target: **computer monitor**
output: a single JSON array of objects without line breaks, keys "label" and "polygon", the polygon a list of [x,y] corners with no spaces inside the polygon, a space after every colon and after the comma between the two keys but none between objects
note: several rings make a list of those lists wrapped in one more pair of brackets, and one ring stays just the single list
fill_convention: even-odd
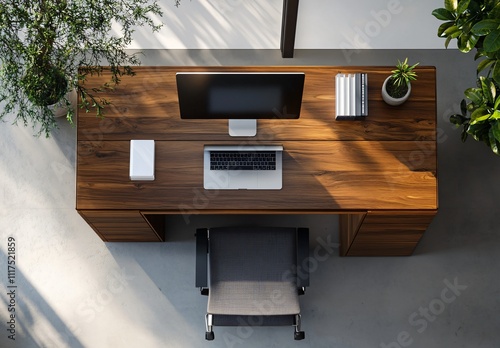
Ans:
[{"label": "computer monitor", "polygon": [[255,136],[257,129],[256,124],[258,119],[299,119],[305,75],[301,72],[177,72],[176,77],[181,119],[229,119],[229,135],[234,136]]}]

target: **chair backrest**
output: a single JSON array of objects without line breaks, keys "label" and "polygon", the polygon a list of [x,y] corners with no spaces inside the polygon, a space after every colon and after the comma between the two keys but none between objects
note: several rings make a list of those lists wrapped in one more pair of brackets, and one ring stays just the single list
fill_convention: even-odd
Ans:
[{"label": "chair backrest", "polygon": [[209,232],[209,256],[210,278],[211,282],[230,279],[235,280],[286,281],[296,283],[295,271],[297,262],[296,233],[296,228],[270,227],[222,227],[220,228],[211,228]]}]

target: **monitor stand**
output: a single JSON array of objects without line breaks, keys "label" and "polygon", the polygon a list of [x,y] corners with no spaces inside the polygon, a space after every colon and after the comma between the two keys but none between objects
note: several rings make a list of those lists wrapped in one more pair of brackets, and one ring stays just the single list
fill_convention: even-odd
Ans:
[{"label": "monitor stand", "polygon": [[257,132],[257,119],[230,119],[228,123],[229,129],[229,136],[255,136]]}]

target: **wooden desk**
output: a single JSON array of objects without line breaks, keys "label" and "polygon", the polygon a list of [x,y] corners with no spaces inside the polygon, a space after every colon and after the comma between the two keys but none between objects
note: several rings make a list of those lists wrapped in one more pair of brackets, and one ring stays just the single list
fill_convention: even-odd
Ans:
[{"label": "wooden desk", "polygon": [[[412,97],[401,107],[390,107],[381,100],[380,89],[390,69],[381,67],[309,67],[136,67],[137,76],[125,78],[117,89],[102,95],[114,104],[107,108],[105,119],[98,119],[91,113],[78,112],[76,209],[104,241],[164,241],[164,214],[263,214],[340,214],[341,255],[410,255],[437,211],[436,118],[436,98],[435,69],[431,67],[418,67],[419,78],[412,86]],[[249,138],[233,138],[228,135],[227,120],[180,120],[175,79],[177,71],[300,71],[306,73],[301,117],[297,120],[258,120],[258,136]],[[285,147],[283,189],[278,191],[208,191],[203,189],[203,145],[223,143],[252,143],[281,144]],[[368,72],[369,117],[363,121],[335,121],[335,94],[334,77],[338,73]],[[155,182],[131,182],[128,176],[130,139],[152,139],[156,141]],[[89,78],[86,83],[90,88],[107,80],[108,76]]]}]

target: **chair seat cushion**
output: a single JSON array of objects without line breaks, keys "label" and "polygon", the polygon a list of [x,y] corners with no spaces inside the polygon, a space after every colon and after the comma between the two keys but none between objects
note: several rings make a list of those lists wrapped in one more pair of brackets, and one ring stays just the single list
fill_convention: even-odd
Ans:
[{"label": "chair seat cushion", "polygon": [[280,315],[299,314],[300,310],[297,287],[293,284],[288,282],[261,282],[239,281],[227,281],[214,283],[210,289],[207,310],[208,314],[243,315]]},{"label": "chair seat cushion", "polygon": [[209,259],[210,271],[209,296],[207,310],[208,314],[241,315],[283,315],[298,314],[300,311],[295,271],[296,267],[296,230],[292,228],[222,228],[210,229],[209,236]]}]

